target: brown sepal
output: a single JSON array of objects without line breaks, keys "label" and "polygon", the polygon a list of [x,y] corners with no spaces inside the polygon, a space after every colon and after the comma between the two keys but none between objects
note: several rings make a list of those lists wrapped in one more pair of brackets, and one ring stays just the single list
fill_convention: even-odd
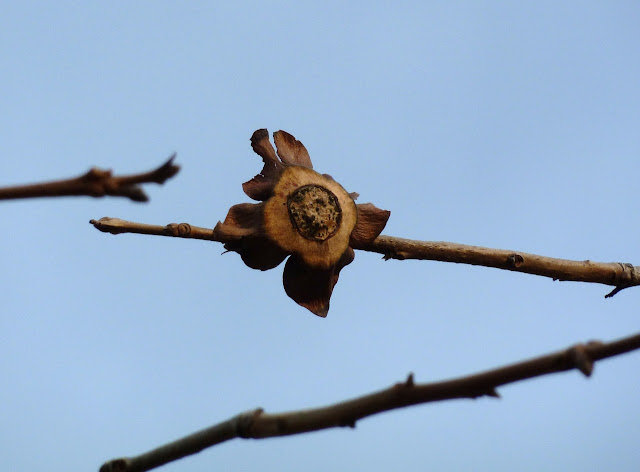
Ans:
[{"label": "brown sepal", "polygon": [[278,162],[278,158],[274,149],[269,139],[268,129],[259,129],[253,133],[250,139],[252,148],[253,148],[254,152],[261,156],[265,164],[269,163],[275,166]]},{"label": "brown sepal", "polygon": [[252,134],[251,141],[251,145],[254,151],[263,158],[264,165],[262,171],[252,179],[243,184],[243,191],[251,198],[255,200],[264,201],[268,199],[273,193],[273,188],[284,167],[281,161],[279,160],[273,147],[269,140],[269,135],[267,129],[259,129]]},{"label": "brown sepal", "polygon": [[268,238],[261,236],[251,236],[240,239],[238,246],[232,249],[225,244],[225,248],[239,253],[244,263],[250,268],[265,271],[276,267],[284,261],[288,254],[277,246]]},{"label": "brown sepal", "polygon": [[303,144],[293,136],[285,131],[280,130],[273,134],[278,156],[279,156],[283,163],[290,165],[297,165],[306,167],[311,169],[313,168],[311,160],[308,152]]},{"label": "brown sepal", "polygon": [[263,210],[263,204],[241,203],[232,206],[229,210],[224,222],[217,224],[214,230],[220,234],[225,239],[235,239],[260,233]]},{"label": "brown sepal", "polygon": [[242,203],[231,207],[223,223],[218,223],[214,230],[222,238],[227,241],[224,246],[226,250],[237,252],[248,267],[260,270],[266,270],[276,267],[286,258],[287,254],[262,234],[261,227],[263,204]]},{"label": "brown sepal", "polygon": [[348,248],[335,266],[328,269],[314,269],[304,264],[301,259],[294,255],[289,258],[285,266],[283,277],[283,284],[287,295],[300,305],[306,308],[316,315],[325,318],[328,313],[332,291],[339,278],[339,271],[354,260],[355,255],[353,249]]},{"label": "brown sepal", "polygon": [[376,239],[383,230],[390,216],[390,211],[380,209],[371,203],[357,204],[357,220],[356,225],[350,236],[351,245],[356,245],[365,243],[369,243]]}]

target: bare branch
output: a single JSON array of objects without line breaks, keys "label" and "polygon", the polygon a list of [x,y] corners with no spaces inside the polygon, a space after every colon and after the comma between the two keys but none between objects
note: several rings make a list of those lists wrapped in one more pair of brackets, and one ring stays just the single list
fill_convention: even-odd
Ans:
[{"label": "bare branch", "polygon": [[[371,243],[353,244],[355,249],[383,254],[385,260],[392,259],[404,260],[413,259],[460,263],[490,267],[548,277],[555,280],[597,283],[616,287],[605,297],[610,298],[624,288],[640,285],[640,267],[627,263],[607,263],[588,261],[575,261],[548,257],[516,251],[496,249],[445,242],[418,241],[382,235]],[[149,225],[127,221],[115,218],[104,217],[99,220],[90,221],[98,230],[114,234],[133,233],[201,239],[225,243],[230,242],[224,239],[217,230],[192,226],[187,223],[172,223],[166,226]]]},{"label": "bare branch", "polygon": [[113,176],[111,170],[105,170],[94,167],[84,174],[78,177],[69,179],[0,188],[0,200],[42,197],[77,196],[89,196],[93,197],[114,196],[125,197],[137,202],[147,202],[149,198],[138,184],[149,183],[161,184],[178,173],[180,167],[173,163],[176,155],[174,153],[165,163],[152,171],[136,174],[121,176]]},{"label": "bare branch", "polygon": [[372,243],[362,247],[354,246],[354,248],[383,254],[385,260],[392,259],[403,260],[407,259],[430,260],[478,265],[548,277],[560,281],[573,281],[597,283],[617,287],[605,296],[609,298],[625,288],[640,285],[640,267],[627,263],[616,262],[610,263],[594,262],[589,260],[577,261],[554,258],[516,251],[495,249],[445,242],[436,242],[418,241],[382,235]]},{"label": "bare branch", "polygon": [[640,349],[640,333],[608,343],[593,341],[550,354],[469,376],[435,383],[415,384],[411,373],[406,380],[383,390],[350,400],[320,408],[273,414],[264,413],[260,408],[238,415],[228,420],[138,456],[111,460],[100,467],[100,472],[139,472],[146,471],[234,438],[263,438],[296,434],[336,427],[355,427],[357,420],[382,412],[413,405],[437,401],[466,398],[473,399],[483,396],[498,397],[497,388],[503,385],[548,374],[577,369],[587,376],[591,375],[595,361]]},{"label": "bare branch", "polygon": [[217,241],[221,241],[217,239],[215,231],[211,229],[193,226],[187,223],[172,223],[165,226],[131,222],[117,218],[104,217],[98,220],[90,220],[91,224],[100,231],[113,234],[130,233],[176,237]]}]

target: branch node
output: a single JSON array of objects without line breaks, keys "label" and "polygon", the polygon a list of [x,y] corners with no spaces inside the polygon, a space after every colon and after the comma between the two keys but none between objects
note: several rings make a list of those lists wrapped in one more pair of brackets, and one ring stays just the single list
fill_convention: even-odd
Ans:
[{"label": "branch node", "polygon": [[586,346],[582,344],[580,344],[569,349],[569,356],[571,361],[575,367],[587,377],[590,377],[593,371],[594,365]]},{"label": "branch node", "polygon": [[[143,189],[134,183],[143,183],[149,181],[153,182],[156,180],[140,180],[140,182],[127,182],[126,178],[113,176],[112,170],[101,169],[97,167],[93,167],[86,173],[79,177],[79,181],[84,182],[87,186],[87,195],[97,198],[108,195],[115,196],[123,196],[137,202],[147,202],[149,199]],[[154,175],[157,170],[152,172],[148,175]]]},{"label": "branch node", "polygon": [[501,396],[499,393],[495,388],[492,388],[486,392],[486,395],[490,397],[497,398],[501,398]]},{"label": "branch node", "polygon": [[246,439],[253,437],[252,430],[253,425],[256,418],[264,412],[263,408],[258,408],[240,414],[236,416],[234,421],[235,425],[235,430],[238,437]]},{"label": "branch node", "polygon": [[111,179],[112,175],[112,171],[110,169],[104,170],[106,169],[101,169],[97,167],[93,167],[82,176],[81,175],[81,179],[92,182]]},{"label": "branch node", "polygon": [[513,268],[517,268],[524,264],[524,257],[520,254],[514,253],[509,255],[506,262],[507,266]]},{"label": "branch node", "polygon": [[622,290],[629,287],[637,285],[640,279],[636,270],[636,268],[633,264],[627,263],[617,262],[621,269],[621,273],[614,272],[612,276],[613,280],[619,282],[612,291],[605,295],[605,298],[610,298],[612,297]]},{"label": "branch node", "polygon": [[357,420],[352,418],[348,418],[350,419],[344,419],[340,422],[339,426],[342,427],[348,427],[354,429],[355,429]]},{"label": "branch node", "polygon": [[171,223],[165,226],[165,231],[170,235],[176,237],[188,237],[191,235],[192,229],[191,225],[187,223],[181,223],[179,224],[175,223]]},{"label": "branch node", "polygon": [[635,267],[630,263],[625,263],[619,262],[618,264],[622,267],[624,273],[625,272],[628,270],[630,273],[630,277],[634,277],[635,275]]},{"label": "branch node", "polygon": [[166,234],[171,236],[176,237],[179,235],[179,231],[178,224],[176,223],[170,223],[166,225],[164,229]]}]

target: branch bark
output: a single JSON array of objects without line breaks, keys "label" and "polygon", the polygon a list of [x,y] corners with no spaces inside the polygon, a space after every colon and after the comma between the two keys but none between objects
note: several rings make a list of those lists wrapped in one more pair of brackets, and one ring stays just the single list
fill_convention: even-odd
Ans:
[{"label": "branch bark", "polygon": [[[383,254],[385,260],[392,259],[404,260],[413,259],[460,263],[490,267],[548,277],[554,280],[598,283],[615,287],[604,297],[609,298],[625,288],[640,285],[640,267],[627,263],[616,262],[606,263],[587,260],[577,261],[554,258],[516,251],[496,249],[445,242],[420,241],[382,235],[370,244],[353,244],[354,249]],[[166,226],[142,224],[115,218],[104,217],[98,220],[89,221],[99,230],[113,234],[134,233],[208,240],[224,243],[228,242],[220,234],[217,230],[193,226],[187,223],[172,223]]]},{"label": "branch bark", "polygon": [[68,179],[7,187],[0,187],[0,200],[43,197],[76,196],[89,196],[93,197],[114,196],[125,197],[137,202],[147,202],[149,198],[138,184],[151,183],[161,184],[178,173],[180,167],[173,163],[176,155],[174,153],[167,161],[157,168],[149,172],[120,176],[113,176],[111,170],[106,170],[95,167],[80,176]]},{"label": "branch bark", "polygon": [[354,427],[358,420],[382,412],[413,405],[444,400],[465,398],[474,399],[482,396],[499,397],[496,389],[503,385],[548,374],[577,369],[587,376],[591,375],[595,361],[640,349],[640,333],[608,343],[596,341],[576,345],[564,350],[473,375],[435,383],[415,384],[412,374],[404,381],[377,392],[321,408],[272,414],[266,413],[260,408],[237,415],[228,420],[205,429],[137,456],[112,460],[102,465],[99,472],[138,472],[147,471],[210,447],[235,438],[263,438],[296,434],[336,427]]}]

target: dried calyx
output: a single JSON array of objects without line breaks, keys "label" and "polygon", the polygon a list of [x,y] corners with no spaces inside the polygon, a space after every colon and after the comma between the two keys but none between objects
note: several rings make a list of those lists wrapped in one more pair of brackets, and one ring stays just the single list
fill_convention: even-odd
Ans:
[{"label": "dried calyx", "polygon": [[266,270],[276,267],[289,255],[283,277],[285,291],[295,301],[319,316],[325,317],[329,309],[329,300],[342,268],[354,260],[354,251],[349,245],[354,242],[366,243],[374,240],[384,228],[390,213],[371,204],[355,204],[354,199],[358,194],[350,194],[327,174],[321,175],[313,170],[311,160],[305,147],[289,133],[279,130],[273,135],[277,153],[272,146],[266,129],[256,130],[251,138],[251,144],[255,152],[263,158],[264,166],[260,174],[243,184],[243,189],[248,196],[261,202],[256,204],[245,203],[232,206],[224,222],[218,224],[215,230],[228,241],[224,248],[239,253],[250,268]]}]

